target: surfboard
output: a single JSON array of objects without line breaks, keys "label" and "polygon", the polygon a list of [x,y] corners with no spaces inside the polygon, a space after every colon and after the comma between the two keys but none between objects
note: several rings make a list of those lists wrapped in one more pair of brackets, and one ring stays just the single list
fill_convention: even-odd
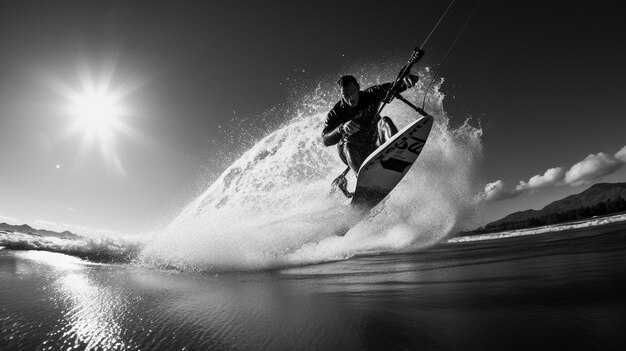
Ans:
[{"label": "surfboard", "polygon": [[366,211],[371,209],[383,200],[397,185],[407,173],[418,158],[425,145],[433,123],[433,118],[429,116],[423,116],[405,127],[393,136],[368,156],[359,169],[355,191],[351,203],[354,208],[360,211]]}]

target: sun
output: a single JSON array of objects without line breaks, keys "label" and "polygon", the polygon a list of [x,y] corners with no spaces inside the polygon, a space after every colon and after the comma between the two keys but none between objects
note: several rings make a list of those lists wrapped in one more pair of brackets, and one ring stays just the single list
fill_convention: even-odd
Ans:
[{"label": "sun", "polygon": [[81,94],[76,96],[73,102],[72,113],[75,118],[76,127],[88,133],[97,135],[101,137],[109,135],[115,131],[116,127],[118,127],[120,122],[118,118],[121,117],[122,107],[107,90],[103,91],[86,91]]},{"label": "sun", "polygon": [[49,87],[52,91],[66,99],[60,107],[64,118],[69,118],[66,128],[61,131],[60,140],[68,140],[77,135],[82,137],[82,141],[78,147],[73,149],[77,151],[78,162],[94,159],[87,154],[95,144],[102,157],[106,168],[112,176],[125,176],[126,172],[121,155],[123,154],[119,140],[121,136],[127,137],[131,140],[143,144],[147,144],[147,139],[134,127],[132,119],[139,116],[137,110],[129,107],[129,96],[147,83],[147,79],[134,75],[125,75],[126,79],[120,81],[120,77],[115,75],[117,59],[108,60],[102,64],[98,70],[93,70],[91,66],[81,59],[81,64],[77,66],[78,80],[71,84],[55,75],[46,74],[42,78],[43,84]]},{"label": "sun", "polygon": [[121,132],[131,136],[136,134],[128,123],[128,117],[132,115],[128,113],[128,108],[121,102],[126,95],[121,88],[111,88],[110,83],[111,79],[94,79],[90,75],[81,80],[82,90],[72,90],[66,95],[69,101],[68,111],[72,118],[72,121],[66,130],[66,135],[83,134],[83,139],[78,155],[85,155],[89,146],[95,142],[99,147],[106,167],[110,175],[123,177],[126,173],[118,148],[117,135]]}]

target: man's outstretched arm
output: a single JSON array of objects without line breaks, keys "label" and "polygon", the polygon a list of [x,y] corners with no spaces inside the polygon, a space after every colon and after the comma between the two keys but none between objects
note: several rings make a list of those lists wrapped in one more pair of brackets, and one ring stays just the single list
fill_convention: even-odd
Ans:
[{"label": "man's outstretched arm", "polygon": [[[374,93],[377,99],[382,101],[386,96],[387,92],[392,86],[394,82],[388,82],[390,83],[385,83],[368,88],[366,91]],[[400,83],[399,90],[398,88],[398,93],[403,92],[408,89],[414,86],[419,80],[419,76],[410,74],[403,79]]]}]

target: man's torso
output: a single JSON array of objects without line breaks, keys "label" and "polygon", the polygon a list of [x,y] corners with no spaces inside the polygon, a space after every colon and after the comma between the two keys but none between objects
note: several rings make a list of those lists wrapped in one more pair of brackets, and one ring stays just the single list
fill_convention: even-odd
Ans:
[{"label": "man's torso", "polygon": [[338,123],[344,123],[351,120],[357,123],[361,129],[357,132],[348,136],[344,136],[341,142],[343,143],[347,142],[354,143],[367,144],[375,142],[377,135],[377,124],[379,117],[377,114],[380,103],[383,97],[379,91],[374,89],[380,86],[376,86],[360,92],[358,105],[355,107],[351,107],[343,101],[338,102],[333,109],[337,113]]}]

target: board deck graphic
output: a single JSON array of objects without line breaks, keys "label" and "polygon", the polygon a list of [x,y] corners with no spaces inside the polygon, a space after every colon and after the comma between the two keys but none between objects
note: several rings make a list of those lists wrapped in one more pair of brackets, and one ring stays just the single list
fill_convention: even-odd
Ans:
[{"label": "board deck graphic", "polygon": [[361,210],[368,210],[375,206],[389,194],[407,173],[420,154],[425,144],[433,124],[433,118],[429,116],[424,116],[404,128],[368,156],[359,170],[355,192],[351,204]]}]

